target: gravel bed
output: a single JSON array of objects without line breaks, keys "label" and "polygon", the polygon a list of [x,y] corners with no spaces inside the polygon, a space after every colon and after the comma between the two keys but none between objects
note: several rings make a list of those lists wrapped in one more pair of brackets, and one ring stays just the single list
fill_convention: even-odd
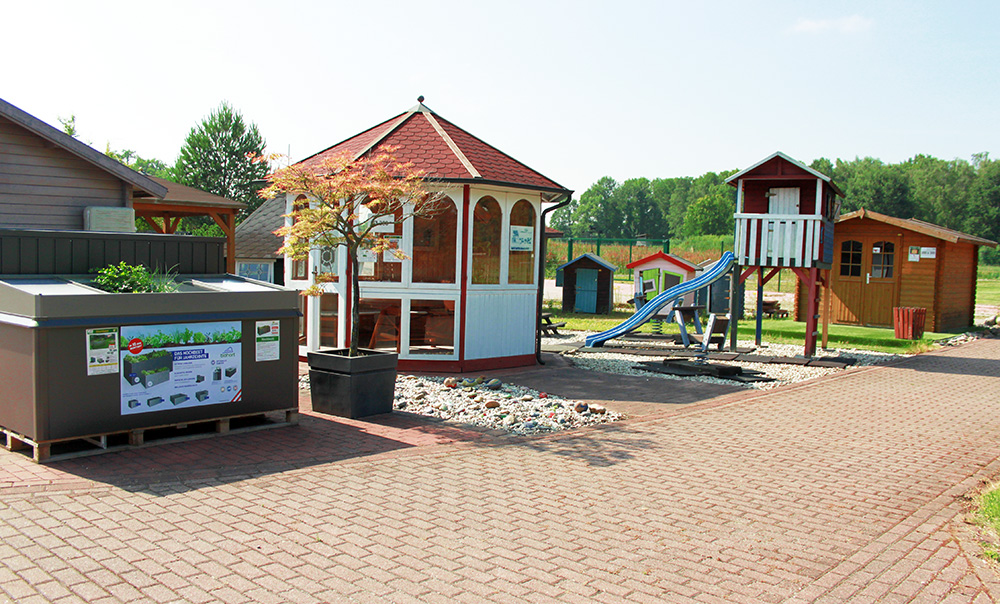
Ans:
[{"label": "gravel bed", "polygon": [[[543,434],[623,419],[623,415],[607,410],[602,406],[566,399],[519,386],[481,378],[427,377],[399,375],[396,384],[394,409],[436,418],[444,421],[476,426],[517,435]],[[673,380],[680,379],[732,385],[758,389],[769,389],[838,372],[845,369],[810,367],[788,364],[713,362],[761,372],[776,381],[745,383],[710,377],[679,377],[637,369],[639,362],[663,360],[661,356],[646,356],[614,352],[625,343],[610,341],[601,352],[565,352],[576,367],[596,371]],[[909,356],[852,349],[817,350],[816,357],[848,357],[855,360],[855,364],[847,369],[881,364]],[[543,337],[543,345],[582,345],[589,332],[563,331],[559,336]],[[802,345],[766,344],[754,352],[770,356],[794,357],[802,354]],[[975,333],[967,333],[940,343],[944,345],[957,345],[982,336]],[[300,389],[309,390],[308,374],[300,378]],[[753,347],[753,342],[739,341],[740,347]],[[657,346],[643,342],[643,346]]]},{"label": "gravel bed", "polygon": [[[627,344],[613,341],[606,342],[602,352],[565,353],[577,367],[601,372],[650,377],[672,380],[691,380],[765,390],[842,371],[844,369],[815,367],[787,364],[755,363],[711,360],[713,364],[736,366],[762,373],[775,381],[746,383],[706,376],[675,376],[647,371],[635,366],[644,361],[661,361],[663,357],[616,353],[615,349]],[[852,349],[818,349],[815,357],[848,357],[855,360],[854,368],[875,365],[910,356]],[[770,356],[793,357],[802,355],[802,345],[765,344],[754,353]],[[543,345],[582,345],[589,332],[564,331],[560,336],[542,338]],[[664,348],[668,345],[643,342],[642,346],[652,348]],[[753,347],[753,341],[738,341],[739,347]]]}]

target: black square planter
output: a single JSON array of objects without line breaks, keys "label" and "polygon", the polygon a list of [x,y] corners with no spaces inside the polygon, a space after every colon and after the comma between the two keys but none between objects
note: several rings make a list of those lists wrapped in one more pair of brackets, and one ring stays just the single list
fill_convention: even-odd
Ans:
[{"label": "black square planter", "polygon": [[359,349],[359,356],[348,358],[346,349],[308,353],[312,407],[314,411],[353,419],[374,415],[392,412],[396,376],[397,354],[364,349]]}]

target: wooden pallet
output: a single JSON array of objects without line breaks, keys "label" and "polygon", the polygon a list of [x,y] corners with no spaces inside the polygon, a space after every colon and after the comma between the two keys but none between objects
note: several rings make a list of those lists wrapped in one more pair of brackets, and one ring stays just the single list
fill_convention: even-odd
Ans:
[{"label": "wooden pallet", "polygon": [[42,463],[156,445],[189,441],[229,434],[237,434],[266,429],[297,425],[299,421],[299,409],[281,409],[269,413],[284,413],[284,421],[275,421],[264,413],[247,414],[183,423],[166,424],[125,431],[97,434],[71,438],[37,441],[24,435],[0,426],[0,432],[3,436],[2,446],[9,451],[30,451],[31,458],[37,463]]}]

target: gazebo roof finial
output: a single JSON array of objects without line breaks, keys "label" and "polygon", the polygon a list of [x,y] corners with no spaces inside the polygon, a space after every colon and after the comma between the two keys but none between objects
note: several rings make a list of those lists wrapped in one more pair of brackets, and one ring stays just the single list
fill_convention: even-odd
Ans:
[{"label": "gazebo roof finial", "polygon": [[423,103],[425,98],[423,95],[421,95],[417,97],[418,103]]}]

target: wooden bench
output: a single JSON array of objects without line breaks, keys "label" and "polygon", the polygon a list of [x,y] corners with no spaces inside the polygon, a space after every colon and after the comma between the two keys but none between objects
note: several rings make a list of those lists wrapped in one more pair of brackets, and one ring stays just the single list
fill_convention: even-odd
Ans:
[{"label": "wooden bench", "polygon": [[542,313],[541,320],[539,328],[543,335],[545,334],[554,335],[560,335],[558,332],[558,328],[565,327],[566,323],[564,322],[553,322],[551,313]]}]

